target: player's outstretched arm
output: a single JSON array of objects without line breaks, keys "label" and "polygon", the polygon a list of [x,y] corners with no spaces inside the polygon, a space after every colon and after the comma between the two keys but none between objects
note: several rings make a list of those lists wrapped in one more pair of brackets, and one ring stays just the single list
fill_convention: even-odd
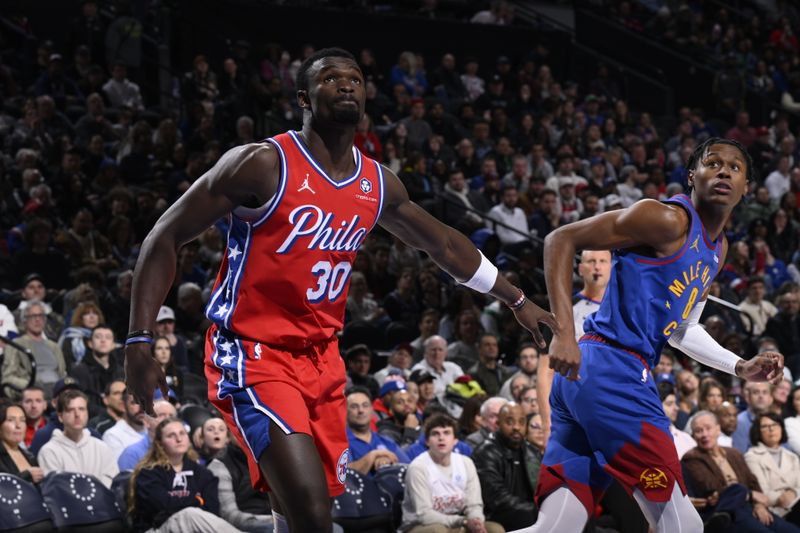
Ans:
[{"label": "player's outstretched arm", "polygon": [[573,259],[577,250],[605,250],[640,247],[659,256],[669,255],[682,245],[688,229],[688,215],[682,208],[650,200],[643,200],[626,209],[609,212],[563,226],[548,235],[545,240],[544,257],[544,269],[551,308],[562,325],[561,334],[553,338],[550,348],[550,368],[573,380],[577,379],[581,358],[575,337],[572,316],[572,283]]},{"label": "player's outstretched arm", "polygon": [[[225,153],[215,165],[195,182],[182,197],[162,215],[144,241],[135,267],[131,299],[130,332],[152,331],[157,312],[172,284],[175,276],[178,248],[196,237],[222,217],[227,215],[237,206],[246,202],[265,203],[275,192],[279,167],[279,158],[270,145],[252,144],[235,148]],[[152,396],[156,387],[160,387],[166,397],[166,384],[163,374],[153,361],[150,350],[151,346],[145,334],[136,336],[134,343],[125,345],[126,381],[128,389],[148,413],[152,414]]]},{"label": "player's outstretched arm", "polygon": [[[782,354],[775,352],[764,352],[749,360],[745,360],[720,345],[705,329],[699,322],[705,306],[708,289],[701,301],[697,303],[688,316],[673,333],[668,341],[671,346],[685,353],[702,364],[739,377],[749,381],[769,381],[776,384],[783,378],[784,359]],[[727,252],[728,244],[724,240],[719,265],[724,264]]]},{"label": "player's outstretched arm", "polygon": [[541,347],[546,345],[537,324],[544,323],[556,333],[559,326],[551,314],[527,300],[520,289],[512,285],[502,276],[497,275],[497,269],[476,248],[468,238],[458,231],[442,223],[409,199],[406,189],[394,173],[383,167],[385,194],[384,207],[379,224],[409,245],[427,253],[435,263],[458,281],[478,291],[491,294],[512,308],[518,321],[533,334],[535,340]]}]

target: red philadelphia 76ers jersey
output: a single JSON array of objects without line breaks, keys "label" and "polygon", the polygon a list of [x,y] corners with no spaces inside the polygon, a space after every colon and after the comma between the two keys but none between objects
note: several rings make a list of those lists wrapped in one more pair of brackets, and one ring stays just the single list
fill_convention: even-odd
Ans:
[{"label": "red philadelphia 76ers jersey", "polygon": [[276,195],[259,209],[238,208],[231,214],[226,252],[205,315],[219,327],[231,331],[237,336],[265,343],[299,348],[330,337],[342,326],[352,265],[361,244],[380,216],[384,193],[382,169],[378,163],[364,156],[354,147],[355,170],[352,176],[338,182],[331,179],[314,159],[296,132],[290,131],[267,140],[276,148],[280,157],[281,173]]}]

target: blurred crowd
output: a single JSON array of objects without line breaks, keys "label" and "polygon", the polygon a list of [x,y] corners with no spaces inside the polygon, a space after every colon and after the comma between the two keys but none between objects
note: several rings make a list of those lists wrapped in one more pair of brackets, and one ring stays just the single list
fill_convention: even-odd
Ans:
[{"label": "blurred crowd", "polygon": [[[226,244],[224,220],[181,249],[170,295],[158,314],[154,355],[168,376],[169,396],[156,401],[157,419],[148,419],[126,393],[120,341],[127,333],[133,267],[142,241],[160,215],[230,148],[299,126],[300,113],[294,98],[296,71],[315,46],[296,50],[235,40],[219,62],[199,53],[174,80],[169,106],[147,78],[141,39],[148,16],[123,2],[111,13],[95,0],[77,2],[67,40],[49,41],[22,17],[4,18],[0,76],[0,332],[19,346],[3,346],[0,469],[39,486],[50,472],[78,472],[125,491],[128,521],[135,530],[199,527],[218,530],[269,531],[273,525],[266,496],[251,489],[245,458],[206,401],[202,340],[208,323],[204,308]],[[434,56],[410,49],[394,57],[380,57],[368,49],[353,50],[366,78],[367,111],[356,132],[356,146],[397,173],[416,203],[465,234],[536,302],[546,305],[541,239],[559,226],[631,205],[642,198],[663,199],[684,192],[687,159],[699,142],[717,135],[739,140],[753,155],[755,180],[725,231],[731,247],[702,319],[713,338],[745,359],[762,350],[778,350],[786,356],[786,379],[778,385],[747,384],[697,365],[682,354],[666,351],[654,373],[697,506],[709,518],[726,503],[718,498],[727,486],[743,485],[752,495],[750,515],[761,524],[783,516],[791,528],[800,491],[800,253],[800,150],[797,144],[800,71],[797,9],[789,2],[752,3],[758,15],[744,22],[713,3],[622,2],[605,6],[622,24],[677,48],[702,49],[721,69],[713,90],[721,106],[713,111],[679,106],[674,116],[658,117],[628,106],[622,86],[602,64],[587,84],[555,77],[546,45],[486,61],[445,52]],[[545,442],[535,386],[540,352],[504,305],[456,284],[425,257],[378,228],[365,242],[354,265],[340,345],[348,371],[347,413],[351,477],[377,490],[381,472],[401,468],[407,474],[386,522],[407,531],[436,524],[500,531],[530,525],[538,514],[533,498]],[[577,326],[602,296],[611,269],[611,259],[584,253],[575,277]],[[645,523],[615,509],[625,495],[612,495],[598,510],[597,529],[631,531]],[[514,12],[506,2],[494,2],[467,18],[476,23],[510,23]],[[452,494],[435,494],[431,477],[457,468],[466,481]],[[751,114],[746,105],[751,92],[761,93],[768,105]]]}]

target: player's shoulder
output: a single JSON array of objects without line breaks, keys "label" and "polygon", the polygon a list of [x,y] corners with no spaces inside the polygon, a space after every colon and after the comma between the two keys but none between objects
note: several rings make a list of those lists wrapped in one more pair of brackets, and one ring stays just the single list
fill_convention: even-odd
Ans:
[{"label": "player's shoulder", "polygon": [[628,208],[631,216],[636,218],[641,224],[651,226],[658,230],[666,238],[679,238],[685,234],[690,222],[690,216],[687,210],[683,207],[677,204],[671,203],[667,203],[651,199],[644,199],[635,203]]}]

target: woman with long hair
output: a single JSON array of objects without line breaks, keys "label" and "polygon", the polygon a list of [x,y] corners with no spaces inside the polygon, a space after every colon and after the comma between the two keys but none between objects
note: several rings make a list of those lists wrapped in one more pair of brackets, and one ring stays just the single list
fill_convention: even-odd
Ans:
[{"label": "woman with long hair", "polygon": [[188,531],[203,531],[220,532],[239,531],[219,517],[218,480],[209,470],[196,462],[197,455],[191,447],[190,439],[183,422],[179,418],[169,417],[157,424],[150,448],[134,470],[130,480],[129,507],[135,531],[153,533],[182,533]]},{"label": "woman with long hair", "polygon": [[153,346],[153,356],[160,366],[165,375],[167,384],[169,388],[176,392],[178,398],[182,398],[183,385],[183,381],[176,367],[174,360],[170,343],[168,337],[160,336],[155,339]]},{"label": "woman with long hair", "polygon": [[101,308],[94,302],[86,301],[80,303],[73,312],[69,326],[64,329],[58,341],[66,362],[68,370],[82,361],[87,352],[87,343],[91,336],[93,328],[106,322]]},{"label": "woman with long hair", "polygon": [[725,389],[716,379],[708,378],[701,382],[699,394],[699,405],[701,410],[715,411],[725,400]]}]

